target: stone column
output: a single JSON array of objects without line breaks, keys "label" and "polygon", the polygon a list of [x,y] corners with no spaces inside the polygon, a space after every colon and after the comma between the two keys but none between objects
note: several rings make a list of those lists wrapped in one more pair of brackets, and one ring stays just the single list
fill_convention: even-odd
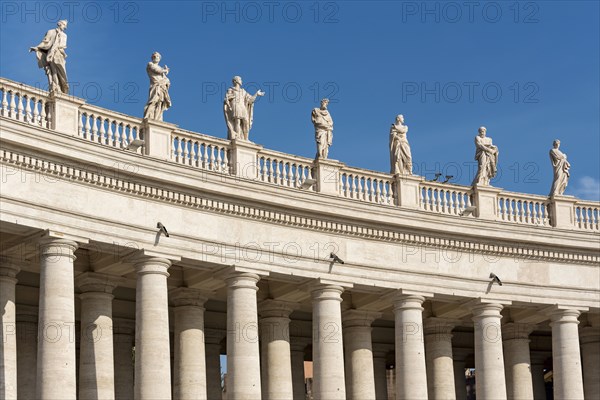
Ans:
[{"label": "stone column", "polygon": [[507,398],[502,344],[501,325],[500,323],[502,316],[500,312],[503,308],[502,304],[489,303],[479,303],[472,308],[474,325],[475,367],[476,392],[478,399],[483,400],[491,399],[498,400]]},{"label": "stone column", "polygon": [[313,392],[315,400],[345,400],[344,354],[342,337],[341,304],[342,300],[341,295],[344,289],[340,286],[323,284],[316,284],[311,291],[313,310]]},{"label": "stone column", "polygon": [[427,371],[427,384],[429,399],[442,400],[456,399],[453,358],[452,349],[452,336],[451,332],[456,322],[445,319],[432,317],[425,320],[425,351]]},{"label": "stone column", "polygon": [[425,354],[423,339],[423,327],[422,316],[424,297],[415,295],[400,295],[394,300],[396,356],[395,360],[396,384],[396,400],[405,400],[428,399]]},{"label": "stone column", "polygon": [[109,400],[114,399],[114,359],[112,309],[113,291],[118,282],[112,277],[101,274],[87,272],[76,277],[76,284],[82,292],[79,296],[81,302],[80,323],[81,329],[79,359],[79,399],[84,400],[104,399]]},{"label": "stone column", "polygon": [[207,391],[207,398],[211,400],[216,399],[220,400],[222,398],[221,375],[220,359],[221,353],[221,342],[226,335],[226,332],[218,330],[205,328],[205,349],[206,369]]},{"label": "stone column", "polygon": [[36,382],[37,348],[38,322],[38,306],[32,306],[18,305],[16,319],[17,323],[17,350],[18,354],[17,361],[17,394],[19,399],[34,399],[36,392]]},{"label": "stone column", "polygon": [[502,327],[503,346],[505,367],[507,395],[507,399],[512,400],[533,400],[534,398],[531,370],[529,339],[529,335],[533,330],[533,326],[528,324],[519,324],[511,322],[506,324]]},{"label": "stone column", "polygon": [[134,374],[133,349],[135,338],[135,321],[116,317],[113,322],[114,372],[115,400],[130,400],[134,398]]},{"label": "stone column", "polygon": [[53,238],[46,238],[40,242],[40,270],[38,338],[36,399],[56,399],[73,400],[77,398],[76,377],[76,352],[74,302],[74,276],[73,263],[76,258],[74,253],[78,246],[76,242],[70,240]]},{"label": "stone column", "polygon": [[306,393],[305,392],[305,385],[304,364],[305,352],[306,346],[310,343],[310,339],[306,338],[302,338],[292,337],[290,342],[291,354],[292,375],[293,389],[293,400],[305,400]]},{"label": "stone column", "polygon": [[207,300],[207,293],[194,289],[181,287],[171,290],[170,297],[174,314],[174,377],[173,398],[181,400],[198,400],[207,399],[205,346],[204,331],[204,304]]},{"label": "stone column", "polygon": [[391,350],[391,346],[384,344],[373,344],[373,365],[374,369],[375,391],[375,397],[377,400],[381,399],[386,400],[388,399],[387,386],[387,353]]},{"label": "stone column", "polygon": [[371,325],[374,320],[381,317],[381,313],[377,313],[368,311],[361,311],[353,309],[345,311],[342,316],[344,342],[345,346],[346,366],[347,398],[355,400],[372,400],[376,399],[372,342],[371,334],[372,330]]},{"label": "stone column", "polygon": [[464,400],[467,398],[466,381],[465,371],[466,367],[466,357],[470,354],[472,354],[472,350],[463,348],[453,348],[453,366],[454,376],[455,396],[457,400]]},{"label": "stone column", "polygon": [[260,354],[259,349],[257,306],[257,296],[259,276],[251,273],[233,272],[225,279],[227,286],[227,394],[228,400],[252,400],[261,398]]},{"label": "stone column", "polygon": [[552,339],[554,398],[574,400],[584,398],[582,372],[580,347],[579,346],[578,319],[580,311],[572,309],[563,309],[555,308],[551,314]]},{"label": "stone column", "polygon": [[261,348],[262,352],[261,357],[261,365],[263,369],[263,373],[262,377],[265,381],[262,386],[266,388],[266,392],[263,395],[263,400],[288,400],[293,398],[293,387],[291,363],[289,328],[290,319],[289,316],[294,309],[298,307],[296,304],[268,299],[259,304]]},{"label": "stone column", "polygon": [[588,326],[582,329],[580,333],[583,371],[584,394],[586,399],[595,399],[600,398],[600,328]]},{"label": "stone column", "polygon": [[134,396],[135,400],[171,400],[170,350],[167,279],[169,275],[167,271],[171,264],[168,259],[153,257],[144,257],[134,262],[137,275],[136,292],[136,326]]},{"label": "stone column", "polygon": [[0,260],[0,309],[2,321],[0,327],[2,334],[2,343],[0,343],[0,394],[4,395],[4,399],[17,399],[17,329],[15,299],[16,285],[17,281],[16,276],[20,269],[16,266],[9,263],[4,260]]},{"label": "stone column", "polygon": [[546,390],[544,378],[544,363],[549,358],[549,354],[542,352],[531,352],[530,354],[531,366],[532,382],[534,397],[535,400],[546,400]]}]

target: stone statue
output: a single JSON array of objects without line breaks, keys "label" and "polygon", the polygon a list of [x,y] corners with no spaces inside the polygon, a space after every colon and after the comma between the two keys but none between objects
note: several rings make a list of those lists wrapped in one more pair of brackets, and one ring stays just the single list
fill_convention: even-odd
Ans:
[{"label": "stone statue", "polygon": [[327,159],[329,148],[332,143],[333,120],[327,108],[330,99],[324,98],[321,102],[320,108],[314,108],[312,111],[312,120],[315,130],[315,138],[317,146],[317,151],[316,158]]},{"label": "stone statue", "polygon": [[154,52],[151,57],[152,61],[147,64],[146,70],[149,78],[150,84],[148,100],[145,106],[143,119],[162,121],[164,111],[171,107],[171,100],[169,94],[170,80],[166,77],[170,69],[165,65],[163,69],[159,64],[161,57],[160,53]]},{"label": "stone statue", "polygon": [[550,196],[559,195],[563,195],[567,186],[570,175],[570,164],[567,160],[567,156],[559,150],[560,144],[560,140],[556,139],[553,143],[553,147],[549,153],[554,173],[553,181],[550,193]]},{"label": "stone statue", "polygon": [[473,186],[478,185],[489,185],[491,179],[495,177],[497,172],[498,155],[499,153],[498,148],[492,144],[492,140],[490,137],[486,137],[486,128],[482,126],[478,129],[479,134],[475,138],[476,153],[475,158],[478,162],[478,169],[477,174],[472,184]]},{"label": "stone statue", "polygon": [[233,86],[227,90],[224,101],[224,114],[228,130],[228,139],[236,139],[249,140],[249,132],[252,126],[253,120],[253,109],[256,98],[266,93],[259,89],[253,97],[242,88],[242,78],[239,76],[234,76],[232,80]]},{"label": "stone statue", "polygon": [[412,161],[411,150],[407,138],[408,126],[404,125],[404,119],[403,115],[398,115],[396,118],[395,123],[391,125],[390,132],[390,150],[391,172],[393,174],[412,175]]},{"label": "stone statue", "polygon": [[49,89],[50,93],[61,93],[68,94],[69,90],[66,69],[66,54],[65,50],[67,46],[67,34],[64,32],[67,27],[67,20],[60,20],[57,24],[57,28],[49,30],[46,34],[41,43],[36,46],[29,49],[30,52],[35,51],[39,67],[44,69],[48,79]]}]

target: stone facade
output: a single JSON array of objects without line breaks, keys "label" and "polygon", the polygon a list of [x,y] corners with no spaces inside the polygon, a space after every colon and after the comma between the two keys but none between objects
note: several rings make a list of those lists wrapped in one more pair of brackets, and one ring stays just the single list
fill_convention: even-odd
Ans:
[{"label": "stone facade", "polygon": [[[509,192],[487,186],[468,187],[353,168],[334,160],[313,160],[271,151],[247,141],[227,140],[187,132],[172,124],[129,117],[58,94],[54,96],[2,78],[0,161],[2,167],[0,297],[3,306],[2,391],[4,398],[77,399],[214,399],[220,396],[219,354],[227,354],[227,399],[303,399],[303,361],[313,361],[312,393],[315,399],[464,399],[475,391],[478,399],[544,399],[544,379],[553,381],[554,398],[598,398],[599,392],[600,295],[598,203],[562,196],[547,197]],[[475,386],[466,382],[474,368]],[[170,236],[156,228],[159,221]]]}]

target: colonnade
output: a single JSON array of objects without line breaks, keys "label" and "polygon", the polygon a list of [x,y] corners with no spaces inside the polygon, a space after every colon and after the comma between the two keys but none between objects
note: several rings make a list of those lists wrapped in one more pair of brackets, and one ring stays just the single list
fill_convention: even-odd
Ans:
[{"label": "colonnade", "polygon": [[[310,342],[289,337],[290,315],[299,304],[273,299],[257,301],[259,273],[232,269],[220,274],[227,288],[227,332],[205,328],[203,306],[212,293],[184,287],[168,290],[167,279],[172,261],[162,256],[144,254],[132,260],[136,273],[136,304],[135,321],[112,317],[113,290],[122,282],[119,277],[87,272],[74,279],[74,264],[77,242],[65,239],[47,238],[40,245],[39,308],[26,307],[18,314],[15,305],[15,290],[19,268],[4,259],[0,267],[0,301],[2,305],[3,346],[0,358],[4,398],[73,399],[215,399],[221,396],[219,361],[221,339],[227,337],[227,398],[232,399],[304,399],[303,350]],[[317,282],[309,288],[312,305],[312,352],[315,399],[387,399],[385,354],[393,347],[372,343],[372,322],[381,317],[380,313],[367,310],[342,308],[342,294],[346,289],[338,284]],[[434,317],[424,318],[423,307],[427,294],[397,292],[391,300],[395,319],[395,349],[396,399],[464,399],[466,394],[464,382],[465,354],[452,346],[452,331],[458,320]],[[539,362],[530,350],[528,337],[534,326],[510,323],[501,325],[503,304],[478,299],[468,303],[473,321],[477,398],[482,399],[541,399]],[[551,322],[554,389],[556,398],[580,399],[600,397],[600,332],[597,327],[578,328],[580,311],[572,308],[555,306],[547,310]],[[78,361],[75,340],[75,286],[81,294],[81,331]],[[174,357],[172,362],[169,331],[169,305],[173,307]],[[36,331],[39,326],[39,335],[15,335],[18,330]]]}]

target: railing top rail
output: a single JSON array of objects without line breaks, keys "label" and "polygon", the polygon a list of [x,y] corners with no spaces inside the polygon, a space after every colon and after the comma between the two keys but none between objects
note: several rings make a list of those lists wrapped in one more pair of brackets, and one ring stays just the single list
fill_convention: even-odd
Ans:
[{"label": "railing top rail", "polygon": [[0,78],[0,88],[3,87],[14,89],[25,92],[29,94],[34,94],[38,96],[43,96],[48,97],[50,96],[49,92],[40,88],[31,86],[18,82],[13,81],[9,79],[4,78]]},{"label": "railing top rail", "polygon": [[510,197],[511,199],[522,200],[549,202],[549,200],[550,200],[548,196],[533,194],[522,193],[516,192],[507,191],[503,191],[498,194],[498,197]]},{"label": "railing top rail", "polygon": [[455,190],[467,192],[472,191],[472,186],[462,185],[454,183],[448,183],[450,182],[445,183],[436,181],[429,181],[423,180],[420,185],[425,185],[430,187],[434,187],[446,190]]},{"label": "railing top rail", "polygon": [[291,161],[300,163],[308,165],[308,164],[312,164],[314,160],[310,158],[301,156],[294,155],[279,151],[275,150],[262,148],[258,152],[258,157],[265,156],[269,156],[278,160],[285,161]]},{"label": "railing top rail", "polygon": [[94,105],[88,104],[87,103],[80,106],[79,112],[85,112],[95,114],[101,114],[102,116],[111,117],[111,116],[134,124],[139,125],[142,123],[142,118],[134,117],[118,112],[113,111],[105,108]]},{"label": "railing top rail", "polygon": [[230,140],[212,136],[197,132],[187,130],[178,128],[173,131],[173,135],[188,138],[198,139],[212,142],[221,144],[226,146],[230,145]]},{"label": "railing top rail", "polygon": [[600,207],[600,201],[596,201],[588,200],[577,199],[577,201],[575,204],[576,208],[577,206],[582,207]]},{"label": "railing top rail", "polygon": [[362,168],[343,165],[340,170],[341,173],[346,173],[361,174],[388,180],[393,180],[393,175],[391,174]]}]

